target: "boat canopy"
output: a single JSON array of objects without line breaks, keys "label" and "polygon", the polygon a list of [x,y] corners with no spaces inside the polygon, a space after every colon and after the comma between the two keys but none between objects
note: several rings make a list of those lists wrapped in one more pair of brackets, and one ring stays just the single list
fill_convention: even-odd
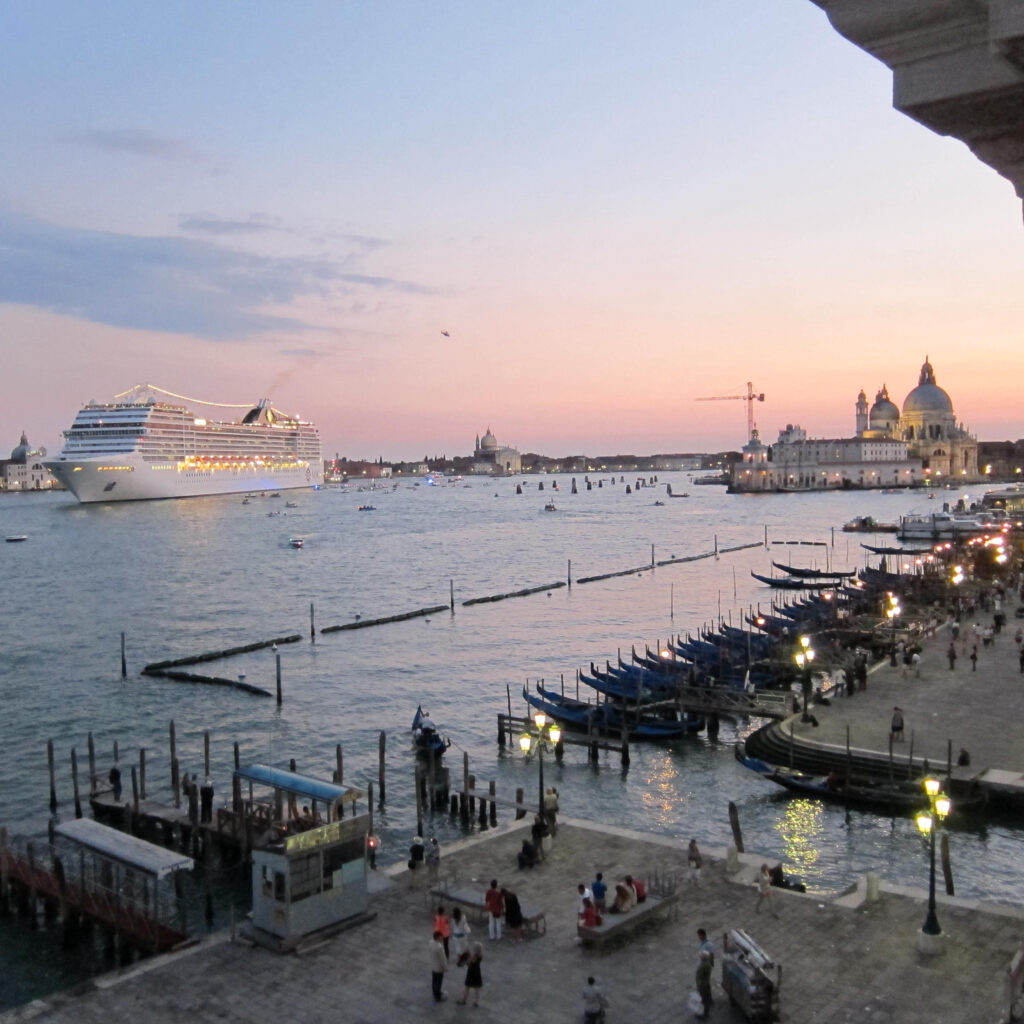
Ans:
[{"label": "boat canopy", "polygon": [[254,764],[237,769],[236,773],[239,777],[256,784],[263,785],[313,801],[330,804],[353,803],[363,795],[362,791],[346,786],[324,781],[300,774],[262,764]]},{"label": "boat canopy", "polygon": [[192,858],[130,835],[91,819],[81,818],[59,823],[55,828],[56,833],[106,858],[148,875],[158,880],[177,870],[191,870],[194,865]]}]

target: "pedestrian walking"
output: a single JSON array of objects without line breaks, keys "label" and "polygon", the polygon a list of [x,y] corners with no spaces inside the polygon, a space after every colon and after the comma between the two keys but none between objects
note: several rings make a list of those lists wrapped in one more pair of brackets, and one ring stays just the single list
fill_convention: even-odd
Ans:
[{"label": "pedestrian walking", "polygon": [[904,724],[903,710],[899,707],[894,705],[891,723],[891,741],[903,741]]},{"label": "pedestrian walking", "polygon": [[449,956],[450,948],[451,922],[447,914],[443,905],[437,907],[433,922],[433,927],[436,934],[441,934],[446,957]]},{"label": "pedestrian walking", "polygon": [[690,839],[688,847],[687,856],[689,872],[688,880],[688,884],[692,886],[699,886],[702,866],[702,857],[695,839]]},{"label": "pedestrian walking", "polygon": [[978,658],[978,653],[977,644],[974,644],[971,651],[970,658],[972,665],[972,672],[976,671],[976,667]]},{"label": "pedestrian walking", "polygon": [[758,897],[755,909],[755,913],[760,913],[762,902],[766,902],[769,910],[773,916],[777,916],[774,906],[774,896],[772,892],[771,880],[767,863],[761,865],[756,881],[758,892]]},{"label": "pedestrian walking", "polygon": [[443,1001],[446,997],[443,987],[444,976],[448,965],[448,960],[440,932],[435,931],[428,948],[431,968],[432,989],[433,997],[435,1002]]},{"label": "pedestrian walking", "polygon": [[584,1010],[584,1024],[597,1024],[605,1018],[605,1011],[610,1003],[597,985],[594,976],[589,976],[586,985],[582,991],[582,995]]},{"label": "pedestrian walking", "polygon": [[955,643],[951,641],[947,650],[947,656],[949,664],[949,668],[951,671],[955,669],[955,665],[957,657]]},{"label": "pedestrian walking", "polygon": [[483,946],[477,941],[472,947],[467,966],[462,997],[456,1002],[460,1005],[465,1005],[472,992],[472,1006],[478,1006],[480,991],[482,984],[481,962],[483,957]]},{"label": "pedestrian walking", "polygon": [[919,679],[921,675],[920,669],[921,663],[921,656],[920,651],[915,650],[911,657],[911,664],[914,675],[914,677]]},{"label": "pedestrian walking", "polygon": [[1022,647],[1019,656],[1020,673],[1024,674],[1024,647]]}]

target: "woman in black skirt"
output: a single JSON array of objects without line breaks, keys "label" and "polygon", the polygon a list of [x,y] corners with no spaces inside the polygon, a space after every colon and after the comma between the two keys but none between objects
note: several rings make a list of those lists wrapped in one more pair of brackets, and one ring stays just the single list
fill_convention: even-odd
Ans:
[{"label": "woman in black skirt", "polygon": [[479,1002],[479,996],[482,983],[481,963],[483,954],[483,946],[478,942],[473,944],[466,972],[462,997],[457,1001],[459,1005],[465,1005],[472,990],[473,996],[472,1005],[476,1006]]}]

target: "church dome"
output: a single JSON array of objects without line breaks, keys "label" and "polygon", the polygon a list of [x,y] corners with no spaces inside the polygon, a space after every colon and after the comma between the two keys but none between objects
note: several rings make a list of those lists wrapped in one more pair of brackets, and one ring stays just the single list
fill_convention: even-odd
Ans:
[{"label": "church dome", "polygon": [[891,400],[884,384],[882,389],[877,392],[875,401],[871,408],[869,416],[869,424],[872,429],[884,428],[890,425],[894,425],[900,418],[900,413],[898,408]]},{"label": "church dome", "polygon": [[26,464],[32,451],[28,442],[26,433],[22,432],[18,446],[12,450],[10,458],[13,463]]},{"label": "church dome", "polygon": [[919,385],[908,394],[904,402],[903,409],[904,416],[909,414],[949,416],[953,415],[952,402],[947,392],[936,384],[934,371],[927,358],[921,369]]},{"label": "church dome", "polygon": [[480,445],[481,450],[493,451],[498,448],[498,444],[497,440],[491,432],[490,427],[488,427],[487,432],[481,440]]}]

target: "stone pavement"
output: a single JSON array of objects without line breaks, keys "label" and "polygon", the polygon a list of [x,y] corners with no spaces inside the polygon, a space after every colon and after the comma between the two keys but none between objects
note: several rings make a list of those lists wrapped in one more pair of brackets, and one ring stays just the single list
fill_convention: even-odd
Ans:
[{"label": "stone pavement", "polygon": [[[980,613],[976,620],[963,619],[954,670],[948,668],[947,650],[952,636],[946,624],[923,643],[920,678],[904,677],[902,664],[894,669],[886,659],[870,674],[866,691],[859,691],[851,698],[833,695],[831,705],[812,708],[820,727],[800,723],[798,715],[791,721],[795,740],[826,744],[845,750],[847,724],[852,748],[888,752],[890,721],[895,704],[904,709],[905,742],[894,744],[894,756],[906,758],[912,745],[915,762],[925,756],[937,772],[946,769],[948,744],[952,744],[953,765],[961,748],[969,750],[972,764],[968,770],[953,770],[956,777],[971,778],[984,774],[1024,789],[1024,675],[1020,670],[1014,634],[1024,621],[1015,618],[1016,598],[1011,596],[1005,606],[1009,624],[988,648],[978,642],[977,670],[973,672],[969,656],[973,643],[973,620],[987,626],[992,620],[992,613]],[[788,735],[791,723],[787,720],[782,729]]]},{"label": "stone pavement", "polygon": [[[923,895],[883,890],[877,902],[864,902],[861,890],[833,901],[775,890],[776,915],[754,912],[756,893],[751,882],[761,858],[745,856],[737,875],[726,875],[724,850],[707,851],[700,888],[685,885],[684,843],[569,820],[561,823],[547,862],[524,873],[514,867],[526,823],[511,823],[446,848],[441,871],[483,888],[493,876],[548,913],[548,933],[519,943],[487,941],[485,926],[474,925],[474,937],[484,942],[483,987],[480,1009],[457,1006],[463,971],[449,971],[447,1003],[431,1001],[427,945],[431,932],[431,908],[424,885],[413,886],[402,865],[373,877],[380,889],[371,899],[377,918],[296,955],[277,955],[218,934],[196,948],[100,978],[79,990],[0,1015],[0,1024],[41,1020],[53,1024],[228,1024],[276,1022],[367,1024],[467,1021],[537,1024],[582,1020],[580,989],[592,973],[611,1000],[609,1023],[666,1024],[691,1018],[684,1009],[697,961],[696,927],[705,926],[720,950],[723,930],[742,926],[782,965],[781,1010],[786,1024],[926,1021],[930,1024],[994,1024],[1002,1019],[1002,977],[1024,931],[1024,913],[940,897],[939,918],[945,933],[945,954],[925,959],[916,952],[916,935],[926,915]],[[586,951],[575,942],[576,884],[591,880],[598,869],[611,881],[627,872],[642,877],[674,871],[684,880],[678,917],[650,924],[627,940],[602,952]],[[728,1024],[743,1019],[723,996],[716,967],[712,1019]]]}]

